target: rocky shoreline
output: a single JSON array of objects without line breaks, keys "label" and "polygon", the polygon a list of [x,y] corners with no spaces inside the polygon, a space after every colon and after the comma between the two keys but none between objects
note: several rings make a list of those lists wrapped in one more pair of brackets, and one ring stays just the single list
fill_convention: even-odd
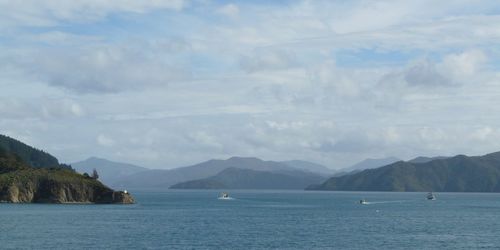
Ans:
[{"label": "rocky shoreline", "polygon": [[95,180],[82,181],[76,182],[64,182],[40,179],[33,176],[31,180],[20,182],[14,182],[7,186],[0,187],[0,202],[5,203],[45,203],[68,204],[131,204],[135,203],[134,199],[129,193],[121,191],[115,191],[103,185]]}]

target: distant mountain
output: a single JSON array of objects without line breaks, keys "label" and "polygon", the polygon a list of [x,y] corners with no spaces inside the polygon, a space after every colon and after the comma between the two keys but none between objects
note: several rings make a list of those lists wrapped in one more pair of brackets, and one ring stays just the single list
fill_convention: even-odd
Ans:
[{"label": "distant mountain", "polygon": [[408,162],[413,163],[426,163],[435,160],[450,158],[448,157],[443,156],[431,157],[424,157],[420,156],[413,159],[408,161]]},{"label": "distant mountain", "polygon": [[289,166],[297,169],[302,170],[308,171],[314,173],[318,173],[326,175],[331,175],[335,173],[336,171],[325,166],[315,163],[307,161],[299,160],[293,160],[289,161],[284,161],[280,162],[283,163]]},{"label": "distant mountain", "polygon": [[13,138],[4,135],[0,135],[0,146],[5,152],[14,154],[22,159],[22,161],[32,167],[39,168],[59,167],[63,167],[68,168],[68,165],[60,165],[57,158],[41,150],[35,148],[17,140]]},{"label": "distant mountain", "polygon": [[427,191],[450,192],[500,192],[500,152],[489,154],[488,155],[471,157],[460,155],[443,159],[438,159],[423,163],[414,163],[401,161],[376,169],[369,169],[355,174],[331,178],[320,185],[307,187],[311,190],[335,190],[358,191]]},{"label": "distant mountain", "polygon": [[[131,188],[164,187],[169,187],[175,184],[182,182],[207,178],[216,175],[225,169],[230,168],[248,169],[252,170],[274,172],[299,171],[284,163],[272,161],[264,161],[260,159],[251,157],[233,157],[226,160],[211,160],[194,165],[170,170],[150,170],[130,175],[119,180],[114,183],[113,186]],[[301,171],[302,174],[307,172]]]},{"label": "distant mountain", "polygon": [[95,157],[91,157],[83,161],[72,163],[71,166],[78,172],[91,174],[94,169],[96,169],[99,175],[99,179],[104,183],[113,186],[114,183],[124,177],[141,172],[149,170],[149,169],[142,167],[130,164],[110,161],[105,159]]},{"label": "distant mountain", "polygon": [[[228,185],[218,180],[217,181],[218,177],[215,176],[203,179],[194,180],[178,183],[168,188],[170,189],[229,189]],[[233,168],[229,168],[225,170],[229,170]],[[252,170],[244,170],[247,171],[254,171]]]},{"label": "distant mountain", "polygon": [[381,158],[375,159],[369,158],[355,164],[349,167],[342,169],[338,170],[335,174],[335,176],[340,176],[348,174],[353,174],[361,171],[367,169],[371,169],[380,167],[391,164],[395,162],[400,161],[400,159],[393,157],[389,157],[385,158]]},{"label": "distant mountain", "polygon": [[242,169],[231,167],[222,171],[214,176],[203,179],[189,181],[176,184],[171,187],[173,189],[253,189],[303,189],[312,184],[319,183],[325,180],[325,178],[319,175],[310,173],[308,174],[301,171],[274,172],[266,171],[260,171],[248,169]]}]

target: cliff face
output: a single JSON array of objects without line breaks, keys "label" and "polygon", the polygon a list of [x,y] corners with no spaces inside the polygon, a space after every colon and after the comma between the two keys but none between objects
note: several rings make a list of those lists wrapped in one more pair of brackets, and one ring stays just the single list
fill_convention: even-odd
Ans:
[{"label": "cliff face", "polygon": [[[20,178],[9,183],[0,186],[0,202],[19,203],[105,203],[131,204],[135,201],[130,194],[119,191],[114,191],[95,180],[87,179],[83,176],[81,180],[72,180],[66,181],[55,178],[51,178],[54,173],[50,173],[49,177],[42,175],[34,175],[28,178]],[[20,172],[16,173],[11,173],[21,176],[27,173]]]}]

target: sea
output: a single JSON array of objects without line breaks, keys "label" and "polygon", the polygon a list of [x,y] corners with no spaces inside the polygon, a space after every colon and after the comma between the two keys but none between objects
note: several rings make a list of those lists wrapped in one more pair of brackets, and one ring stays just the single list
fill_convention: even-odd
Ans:
[{"label": "sea", "polygon": [[[232,200],[218,200],[221,190],[199,191],[153,190],[130,190],[137,202],[133,205],[19,204],[0,204],[0,249],[500,249],[500,194],[482,193],[436,193],[437,201],[426,200],[426,193],[372,192],[285,191],[269,190],[228,190]],[[360,204],[360,199],[366,199],[367,205]]]}]

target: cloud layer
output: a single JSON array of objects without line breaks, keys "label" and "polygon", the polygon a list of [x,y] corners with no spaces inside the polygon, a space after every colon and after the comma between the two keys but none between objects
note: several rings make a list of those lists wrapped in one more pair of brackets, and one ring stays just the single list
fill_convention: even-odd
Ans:
[{"label": "cloud layer", "polygon": [[305,159],[340,168],[365,158],[393,156],[405,159],[420,155],[481,154],[500,150],[500,119],[495,116],[500,110],[500,80],[497,43],[500,32],[500,6],[494,1],[449,1],[443,4],[432,1],[300,1],[258,2],[238,1],[221,3],[216,1],[25,1],[21,4],[0,0],[0,127],[3,133],[19,138],[54,153],[64,161],[75,161],[94,155],[151,167],[167,168],[185,165],[212,158],[223,158],[235,155],[254,156],[276,160]]}]

